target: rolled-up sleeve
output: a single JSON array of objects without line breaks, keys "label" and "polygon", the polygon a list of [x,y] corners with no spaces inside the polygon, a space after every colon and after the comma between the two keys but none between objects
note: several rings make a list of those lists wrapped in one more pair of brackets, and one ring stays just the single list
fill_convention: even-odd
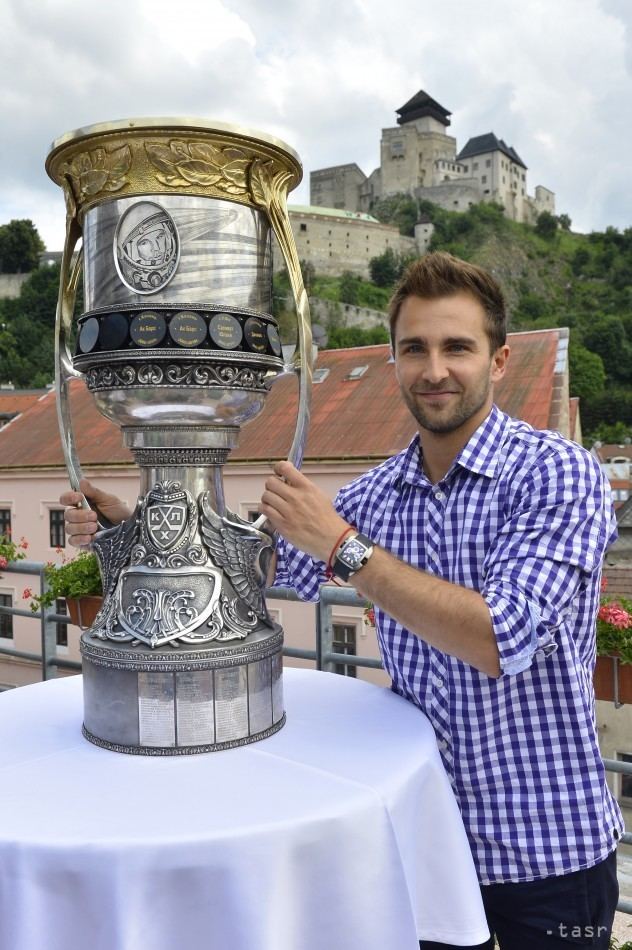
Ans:
[{"label": "rolled-up sleeve", "polygon": [[484,584],[481,593],[488,606],[499,652],[501,671],[506,674],[517,674],[528,668],[537,653],[550,654],[558,648],[558,631],[575,610],[574,601],[579,590],[595,572],[600,572],[605,550],[616,534],[608,486],[597,464],[588,454],[579,450],[548,455],[529,471],[514,498],[509,516],[494,538],[484,561]]}]

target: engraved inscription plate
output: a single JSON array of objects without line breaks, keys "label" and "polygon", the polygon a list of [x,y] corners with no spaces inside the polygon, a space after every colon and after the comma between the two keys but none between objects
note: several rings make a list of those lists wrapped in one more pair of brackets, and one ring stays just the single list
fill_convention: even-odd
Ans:
[{"label": "engraved inscription plate", "polygon": [[169,325],[169,332],[171,339],[180,346],[187,347],[197,347],[205,340],[207,332],[207,325],[203,318],[195,312],[189,311],[181,311],[172,318]]},{"label": "engraved inscription plate", "polygon": [[284,711],[283,700],[282,671],[282,656],[280,653],[275,655],[271,659],[272,669],[271,673],[272,677],[272,705],[273,721],[276,722],[282,717]]},{"label": "engraved inscription plate", "polygon": [[193,672],[178,672],[176,679],[176,709],[178,745],[212,744],[215,740],[213,696],[213,674],[211,669]]},{"label": "engraved inscription plate", "polygon": [[272,724],[272,693],[271,670],[271,657],[255,662],[248,665],[249,720],[250,726],[250,735],[255,734],[269,728]]},{"label": "engraved inscription plate", "polygon": [[244,328],[244,335],[246,342],[250,348],[256,352],[267,352],[267,336],[263,322],[251,316],[245,323]]},{"label": "engraved inscription plate", "polygon": [[239,321],[232,315],[228,313],[218,313],[211,320],[209,324],[209,335],[214,344],[223,349],[230,349],[235,348],[241,344],[243,336],[243,332]]},{"label": "engraved inscription plate", "polygon": [[154,347],[161,343],[166,333],[166,323],[162,315],[151,311],[146,311],[138,314],[133,318],[130,328],[130,335],[132,339],[138,346],[147,347]]},{"label": "engraved inscription plate", "polygon": [[153,672],[138,672],[139,737],[141,745],[152,747],[172,747],[176,744],[175,723],[175,686],[173,673]]},{"label": "engraved inscription plate", "polygon": [[242,666],[215,671],[215,706],[216,742],[228,741],[238,738],[245,738],[248,734],[248,719],[247,676],[246,667]]}]

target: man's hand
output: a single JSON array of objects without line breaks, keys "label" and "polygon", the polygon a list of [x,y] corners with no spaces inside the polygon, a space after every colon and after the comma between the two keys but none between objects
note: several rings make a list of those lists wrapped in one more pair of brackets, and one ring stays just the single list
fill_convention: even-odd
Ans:
[{"label": "man's hand", "polygon": [[259,508],[279,533],[297,548],[326,563],[337,540],[348,525],[336,511],[328,497],[288,461],[281,461],[274,466],[274,474],[268,477]]},{"label": "man's hand", "polygon": [[83,494],[89,501],[93,502],[102,514],[110,520],[113,524],[117,524],[129,517],[130,513],[124,502],[114,495],[104,492],[91,484],[87,479],[82,479],[80,483],[81,492],[69,491],[61,495],[60,503],[66,506],[65,517],[65,524],[66,536],[70,544],[77,547],[90,544],[97,530],[97,513],[91,509],[87,509],[76,506],[81,504]]}]

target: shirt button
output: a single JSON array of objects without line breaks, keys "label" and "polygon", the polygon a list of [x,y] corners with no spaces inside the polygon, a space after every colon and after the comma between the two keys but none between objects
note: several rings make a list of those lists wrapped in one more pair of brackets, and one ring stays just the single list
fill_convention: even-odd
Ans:
[{"label": "shirt button", "polygon": [[445,493],[440,489],[436,489],[433,493],[434,493],[434,497],[439,501],[444,501],[446,497]]},{"label": "shirt button", "polygon": [[437,676],[433,676],[433,682],[436,687],[440,689],[443,687],[444,683],[443,679],[441,677]]}]

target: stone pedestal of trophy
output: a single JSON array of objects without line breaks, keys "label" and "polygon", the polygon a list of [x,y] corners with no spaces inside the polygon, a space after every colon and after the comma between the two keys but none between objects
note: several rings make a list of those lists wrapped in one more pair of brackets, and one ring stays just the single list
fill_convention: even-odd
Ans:
[{"label": "stone pedestal of trophy", "polygon": [[[236,127],[193,120],[138,120],[93,126],[64,136],[54,143],[47,161],[47,173],[63,187],[68,210],[57,322],[57,393],[61,435],[71,482],[76,489],[82,474],[75,449],[69,401],[69,380],[82,375],[100,411],[117,424],[140,469],[140,496],[133,516],[118,526],[103,526],[93,543],[103,575],[104,603],[94,624],[81,638],[84,679],[84,735],[93,743],[118,751],[148,754],[194,753],[240,745],[266,737],[283,726],[282,629],[270,620],[264,597],[267,566],[275,544],[262,519],[252,524],[225,507],[221,470],[237,440],[240,426],[259,415],[272,382],[284,369],[276,323],[272,315],[272,228],[284,254],[298,310],[300,408],[290,459],[300,465],[309,415],[311,340],[307,301],[286,208],[286,194],[301,181],[301,164],[290,148],[273,138]],[[76,286],[83,267],[84,312],[73,328]]]}]

